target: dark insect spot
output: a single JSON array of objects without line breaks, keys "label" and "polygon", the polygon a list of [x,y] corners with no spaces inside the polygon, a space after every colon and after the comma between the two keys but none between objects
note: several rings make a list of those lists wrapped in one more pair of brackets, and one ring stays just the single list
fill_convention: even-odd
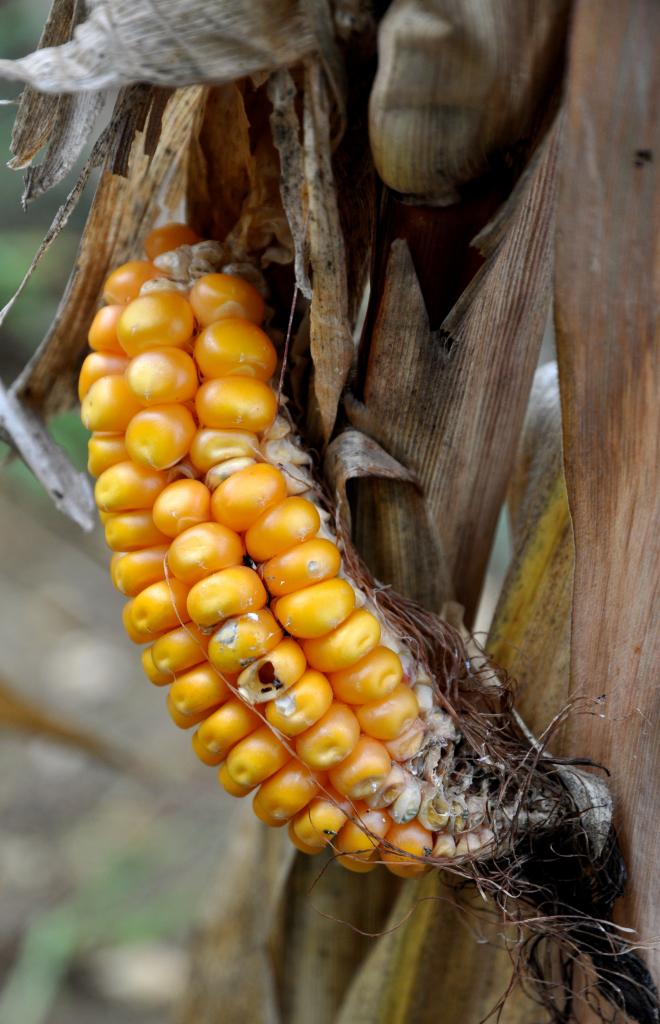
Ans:
[{"label": "dark insect spot", "polygon": [[275,682],[275,672],[273,664],[268,660],[258,667],[257,674],[260,682],[266,685],[270,688]]},{"label": "dark insect spot", "polygon": [[254,570],[258,569],[257,568],[257,563],[247,554],[243,556],[243,564],[248,567]]}]

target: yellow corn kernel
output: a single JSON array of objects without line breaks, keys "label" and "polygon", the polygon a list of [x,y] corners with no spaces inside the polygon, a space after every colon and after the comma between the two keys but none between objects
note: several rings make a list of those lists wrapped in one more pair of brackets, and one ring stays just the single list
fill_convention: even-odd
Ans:
[{"label": "yellow corn kernel", "polygon": [[123,375],[112,374],[98,379],[90,387],[81,404],[81,419],[87,430],[113,433],[125,431],[132,418],[143,408],[131,391]]},{"label": "yellow corn kernel", "polygon": [[350,704],[361,704],[380,699],[388,694],[402,681],[403,669],[398,655],[386,647],[378,646],[352,666],[329,675],[330,682],[338,699]]},{"label": "yellow corn kernel", "polygon": [[191,622],[169,632],[154,642],[152,649],[152,656],[156,667],[161,673],[173,675],[184,671],[206,660],[209,641]]},{"label": "yellow corn kernel", "polygon": [[[194,752],[199,759],[203,763],[209,766],[216,766],[220,764],[223,758],[220,755],[214,754],[205,748],[201,743],[199,739],[199,729],[193,733],[191,741]],[[206,722],[208,719],[204,719]]]},{"label": "yellow corn kernel", "polygon": [[188,612],[192,620],[203,628],[215,626],[224,619],[263,608],[267,600],[267,594],[256,572],[248,567],[241,565],[227,568],[204,578],[192,586],[188,599]]},{"label": "yellow corn kernel", "polygon": [[286,824],[292,817],[304,808],[318,791],[319,781],[323,781],[322,777],[306,768],[294,760],[291,760],[264,782],[253,799],[253,809],[255,814],[268,825],[276,827]]},{"label": "yellow corn kernel", "polygon": [[90,353],[85,359],[81,368],[78,381],[78,397],[81,402],[94,382],[104,376],[123,374],[128,364],[126,357],[117,353],[100,351]]},{"label": "yellow corn kernel", "polygon": [[346,580],[335,579],[319,583],[278,599],[273,606],[275,615],[287,631],[296,637],[307,639],[322,636],[334,629],[349,616],[355,605],[355,595],[352,587]]},{"label": "yellow corn kernel", "polygon": [[327,679],[315,670],[307,670],[298,681],[282,695],[277,697],[266,705],[265,712],[268,721],[272,726],[285,735],[292,737],[304,732],[321,719],[333,702],[333,691]]},{"label": "yellow corn kernel", "polygon": [[255,787],[253,786],[241,786],[234,781],[227,770],[226,761],[219,766],[218,776],[218,780],[227,793],[235,797],[241,798],[249,794]]},{"label": "yellow corn kernel", "polygon": [[110,573],[113,584],[125,596],[134,597],[148,586],[165,578],[165,558],[167,554],[167,545],[150,548],[142,549],[131,552],[120,552],[113,554],[110,564]]},{"label": "yellow corn kernel", "polygon": [[109,275],[104,284],[103,297],[106,302],[118,304],[124,306],[138,297],[141,287],[145,282],[158,276],[160,272],[149,261],[130,261],[118,267]]},{"label": "yellow corn kernel", "polygon": [[190,457],[193,464],[200,471],[206,473],[218,464],[237,458],[252,457],[259,454],[259,443],[257,435],[246,431],[230,430],[215,430],[208,428],[201,428],[195,435],[191,444]]},{"label": "yellow corn kernel", "polygon": [[356,710],[357,717],[363,732],[379,740],[388,741],[399,737],[417,718],[419,708],[415,694],[407,684],[401,683],[387,696],[379,700],[359,706]]},{"label": "yellow corn kernel", "polygon": [[344,855],[337,858],[338,863],[344,868],[355,873],[368,873],[373,870],[380,862],[380,852],[375,850],[370,859],[364,860],[354,857]]},{"label": "yellow corn kernel", "polygon": [[342,794],[353,799],[364,799],[377,790],[388,776],[391,768],[391,757],[383,744],[363,734],[357,742],[351,754],[330,772],[330,780],[335,789]]},{"label": "yellow corn kernel", "polygon": [[360,737],[360,728],[356,717],[346,705],[334,702],[322,718],[308,730],[298,737],[295,746],[297,756],[312,769],[327,770],[343,761],[355,747]]},{"label": "yellow corn kernel", "polygon": [[267,429],[274,421],[277,411],[277,400],[275,394],[267,384],[255,378],[239,377],[226,377],[207,380],[198,390],[195,401],[198,418],[202,425],[218,429],[226,429],[237,428],[251,432],[259,433]]},{"label": "yellow corn kernel", "polygon": [[223,760],[235,744],[256,730],[262,724],[259,716],[254,712],[240,699],[233,697],[205,719],[198,731],[199,744],[213,755],[221,755],[219,760]]},{"label": "yellow corn kernel", "polygon": [[239,672],[252,662],[274,648],[281,641],[283,634],[278,624],[267,608],[257,612],[250,612],[244,615],[226,620],[210,640],[208,652],[212,662],[221,672]]},{"label": "yellow corn kernel", "polygon": [[407,760],[415,755],[421,747],[426,731],[425,724],[421,718],[415,718],[397,737],[385,743],[389,753],[394,760],[401,761]]},{"label": "yellow corn kernel", "polygon": [[155,526],[150,509],[109,515],[105,523],[105,539],[107,544],[113,551],[124,552],[134,551],[143,548],[167,544],[168,538]]},{"label": "yellow corn kernel", "polygon": [[221,484],[213,493],[211,503],[213,518],[224,525],[240,533],[246,531],[265,511],[282,502],[287,496],[285,479],[279,470],[262,462],[234,474]]},{"label": "yellow corn kernel", "polygon": [[169,537],[175,538],[183,532],[198,524],[207,522],[210,517],[210,493],[202,482],[190,479],[181,479],[171,483],[164,489],[155,502],[152,513],[156,526]]},{"label": "yellow corn kernel", "polygon": [[270,339],[260,327],[246,319],[232,318],[225,318],[206,327],[197,338],[194,349],[195,359],[203,375],[208,378],[217,378],[238,375],[268,381],[274,373],[277,360],[275,349]]},{"label": "yellow corn kernel", "polygon": [[228,317],[240,317],[256,324],[262,323],[264,315],[264,302],[258,291],[244,279],[226,274],[209,274],[197,279],[190,292],[190,302],[197,318],[204,327]]},{"label": "yellow corn kernel", "polygon": [[198,386],[198,377],[195,362],[189,354],[179,348],[170,347],[143,352],[127,363],[126,378],[132,391],[144,405],[183,402],[193,399]]},{"label": "yellow corn kernel", "polygon": [[154,228],[147,236],[144,242],[144,249],[148,258],[153,261],[158,256],[165,252],[169,252],[183,245],[194,245],[202,241],[196,232],[186,224],[171,222]]},{"label": "yellow corn kernel", "polygon": [[118,339],[116,329],[119,317],[124,309],[124,305],[107,305],[98,310],[94,317],[88,333],[88,343],[92,350],[102,352],[111,352],[126,357]]},{"label": "yellow corn kernel", "polygon": [[188,718],[204,713],[208,714],[231,697],[231,690],[227,682],[208,662],[204,662],[179,675],[172,684],[169,692],[172,705],[181,716]]},{"label": "yellow corn kernel", "polygon": [[336,836],[346,821],[349,808],[345,805],[340,795],[329,790],[328,794],[315,797],[306,807],[297,814],[292,823],[291,829],[300,841],[312,849],[319,850],[334,840]]},{"label": "yellow corn kernel", "polygon": [[133,617],[134,599],[126,603],[122,610],[122,622],[126,633],[132,642],[138,644],[148,643],[153,641],[154,637],[153,633],[145,630],[136,624]]},{"label": "yellow corn kernel", "polygon": [[338,834],[333,846],[337,853],[345,855],[365,861],[370,860],[382,839],[386,836],[392,824],[390,817],[381,810],[370,810],[363,805],[355,809],[354,820],[347,821]]},{"label": "yellow corn kernel", "polygon": [[90,474],[95,477],[99,477],[105,470],[118,463],[128,459],[128,455],[123,434],[109,434],[95,433],[88,440],[88,460],[87,467]]},{"label": "yellow corn kernel", "polygon": [[290,594],[308,586],[335,577],[341,568],[341,556],[336,544],[324,539],[316,538],[300,544],[288,551],[266,562],[263,568],[263,579],[271,595],[278,597]]},{"label": "yellow corn kernel", "polygon": [[189,588],[178,580],[173,579],[159,581],[148,586],[133,599],[132,616],[138,630],[149,633],[160,633],[175,628],[188,619],[186,604]]},{"label": "yellow corn kernel", "polygon": [[304,641],[303,648],[310,666],[324,672],[336,672],[353,665],[376,647],[380,640],[381,628],[375,616],[365,609],[356,609],[343,623],[330,633],[320,638]]},{"label": "yellow corn kernel", "polygon": [[141,653],[141,660],[143,669],[148,678],[154,685],[161,686],[167,685],[172,682],[172,678],[171,674],[159,672],[153,660],[152,647],[144,649]]},{"label": "yellow corn kernel", "polygon": [[257,562],[264,562],[313,537],[320,527],[320,517],[314,505],[306,499],[298,497],[288,497],[277,506],[267,511],[248,529],[245,539],[246,548],[250,556]]},{"label": "yellow corn kernel", "polygon": [[129,356],[134,357],[150,349],[169,347],[181,347],[186,345],[192,337],[194,325],[193,311],[186,298],[176,291],[154,293],[136,298],[128,304],[120,316],[117,325],[117,336],[122,347]]},{"label": "yellow corn kernel", "polygon": [[400,877],[411,877],[424,873],[428,867],[422,860],[414,859],[431,855],[434,843],[432,833],[423,828],[418,821],[414,820],[404,824],[392,824],[386,838],[386,843],[381,847],[380,854],[381,859],[392,873]]},{"label": "yellow corn kernel", "polygon": [[183,404],[167,404],[143,409],[135,414],[126,426],[126,446],[132,458],[137,462],[153,468],[162,470],[172,467],[186,455],[195,432],[195,422],[191,413]]},{"label": "yellow corn kernel", "polygon": [[308,855],[315,855],[319,853],[322,848],[320,847],[312,847],[307,845],[299,839],[293,828],[295,818],[288,822],[288,833],[289,839],[293,846],[302,853]]},{"label": "yellow corn kernel", "polygon": [[166,704],[167,710],[172,720],[177,727],[183,729],[188,729],[193,727],[201,722],[208,716],[209,712],[205,710],[192,715],[184,715],[179,712],[172,701],[171,693],[167,693]]},{"label": "yellow corn kernel", "polygon": [[285,765],[291,756],[284,746],[274,735],[268,726],[261,726],[233,747],[226,759],[227,770],[232,779],[242,787],[258,785]]},{"label": "yellow corn kernel", "polygon": [[168,553],[168,567],[175,576],[182,581],[191,585],[198,582],[210,574],[234,565],[241,565],[244,552],[241,538],[233,531],[216,522],[202,522],[186,529],[173,540]]},{"label": "yellow corn kernel", "polygon": [[270,701],[280,696],[301,678],[306,668],[305,656],[297,643],[290,638],[286,638],[264,657],[259,659],[243,670],[238,679],[238,687],[242,697],[253,704]]},{"label": "yellow corn kernel", "polygon": [[157,497],[166,485],[167,479],[165,474],[143,467],[128,460],[117,464],[104,471],[98,479],[95,488],[94,494],[97,507],[101,510],[112,513],[146,509],[152,508]]}]

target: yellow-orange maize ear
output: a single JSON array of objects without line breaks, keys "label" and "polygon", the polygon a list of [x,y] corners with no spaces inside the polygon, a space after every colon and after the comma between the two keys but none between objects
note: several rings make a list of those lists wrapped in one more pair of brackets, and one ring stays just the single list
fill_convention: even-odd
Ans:
[{"label": "yellow-orange maize ear", "polygon": [[140,549],[132,552],[116,553],[112,556],[110,568],[113,583],[120,592],[129,597],[134,597],[148,586],[165,578],[165,560],[167,553],[167,546],[155,546],[157,547]]},{"label": "yellow-orange maize ear", "polygon": [[235,375],[243,377],[254,377],[262,381],[268,381],[273,375],[276,364],[276,353],[273,345],[268,337],[258,326],[244,319],[234,318],[226,318],[213,323],[202,331],[196,340],[194,350],[195,360],[203,376],[207,378],[217,378]]},{"label": "yellow-orange maize ear", "polygon": [[229,317],[234,318],[239,317],[256,324],[262,323],[264,313],[264,302],[258,291],[246,281],[232,275],[222,274],[208,274],[195,281],[190,293],[190,302],[197,318],[202,325],[206,326]]},{"label": "yellow-orange maize ear", "polygon": [[201,627],[212,627],[227,618],[263,608],[267,600],[267,594],[256,572],[248,567],[242,565],[227,568],[204,578],[191,588],[187,605],[190,618]]},{"label": "yellow-orange maize ear", "polygon": [[130,261],[115,269],[105,281],[103,293],[105,301],[123,306],[137,298],[143,283],[160,275],[157,268],[147,261]]},{"label": "yellow-orange maize ear", "polygon": [[350,667],[373,650],[380,641],[381,633],[380,625],[374,615],[365,609],[357,609],[340,625],[331,632],[319,638],[305,641],[303,647],[309,664],[323,672],[334,672]]},{"label": "yellow-orange maize ear", "polygon": [[262,784],[254,797],[253,808],[258,817],[266,823],[275,827],[286,824],[293,816],[306,806],[318,790],[318,784],[322,777],[292,759]]},{"label": "yellow-orange maize ear", "polygon": [[209,643],[208,655],[211,661],[220,671],[231,672],[239,672],[253,661],[261,657],[276,647],[283,637],[282,631],[272,615],[266,608],[256,612],[252,612],[226,620],[213,635]]},{"label": "yellow-orange maize ear", "polygon": [[329,678],[337,698],[349,704],[361,704],[380,699],[390,693],[403,679],[403,669],[398,655],[386,647],[378,646],[354,665],[340,671],[331,673]]},{"label": "yellow-orange maize ear", "polygon": [[249,555],[258,562],[264,562],[313,537],[320,527],[320,518],[318,512],[312,503],[301,497],[289,497],[273,508],[263,514],[246,532],[245,543]]},{"label": "yellow-orange maize ear", "polygon": [[191,585],[222,569],[241,564],[244,552],[243,544],[238,534],[217,522],[201,522],[180,532],[171,543],[168,556],[168,567],[177,578]]},{"label": "yellow-orange maize ear", "polygon": [[153,509],[153,516],[156,526],[167,536],[174,538],[195,525],[208,522],[210,514],[210,492],[199,480],[181,479],[168,485],[156,499]]},{"label": "yellow-orange maize ear", "polygon": [[380,856],[385,865],[392,873],[401,877],[413,877],[423,873],[428,869],[423,860],[417,859],[432,855],[434,842],[432,833],[422,827],[418,821],[414,820],[404,824],[393,824],[387,834],[387,842],[380,850]]},{"label": "yellow-orange maize ear", "polygon": [[186,345],[192,337],[194,325],[194,317],[192,309],[187,300],[177,292],[172,291],[140,296],[129,303],[121,314],[117,323],[117,335],[120,343],[125,352],[132,357],[151,349],[169,347],[180,347]]},{"label": "yellow-orange maize ear", "polygon": [[292,549],[266,562],[263,568],[263,578],[271,594],[275,597],[287,595],[315,583],[330,579],[337,575],[341,566],[341,555],[336,545],[328,540],[316,538],[292,547]]},{"label": "yellow-orange maize ear", "polygon": [[197,233],[186,224],[171,222],[153,229],[146,237],[144,243],[144,250],[149,260],[155,260],[159,255],[177,248],[182,245],[193,245],[201,241]]},{"label": "yellow-orange maize ear", "polygon": [[269,723],[276,729],[287,736],[296,736],[304,732],[321,719],[333,702],[333,692],[328,680],[317,671],[307,670],[295,685],[266,705],[266,716]]},{"label": "yellow-orange maize ear", "polygon": [[124,369],[129,387],[136,396],[144,405],[163,404],[188,401],[194,398],[198,384],[197,368],[191,356],[179,348],[170,347],[146,351],[132,359]]}]

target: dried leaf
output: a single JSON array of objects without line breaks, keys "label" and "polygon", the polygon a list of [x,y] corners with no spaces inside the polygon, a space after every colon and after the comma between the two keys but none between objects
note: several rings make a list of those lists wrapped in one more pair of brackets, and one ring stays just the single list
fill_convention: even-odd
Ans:
[{"label": "dried leaf", "polygon": [[75,470],[63,450],[57,446],[36,414],[0,385],[0,430],[5,438],[21,457],[44,487],[58,509],[87,531],[91,531],[96,521],[92,490],[85,475]]},{"label": "dried leaf", "polygon": [[346,490],[346,485],[349,480],[361,477],[376,477],[408,482],[419,489],[419,483],[415,475],[399,463],[368,436],[355,429],[348,429],[337,436],[328,447],[324,461],[324,471],[337,499],[339,511],[346,528],[350,532],[351,517]]},{"label": "dried leaf", "polygon": [[303,126],[304,166],[308,205],[309,252],[313,278],[313,290],[310,314],[310,347],[315,369],[314,389],[320,412],[324,441],[329,440],[336,419],[338,402],[352,362],[354,348],[348,318],[346,266],[344,240],[341,231],[332,168],[329,128],[328,96],[322,69],[319,64],[307,64],[305,71]]},{"label": "dried leaf", "polygon": [[43,92],[71,92],[115,88],[136,82],[146,82],[167,87],[227,82],[265,70],[295,63],[318,47],[316,29],[304,5],[291,0],[225,0],[221,5],[214,0],[204,0],[193,7],[176,0],[91,0],[89,18],[76,29],[72,40],[60,46],[43,48],[17,61],[0,60],[0,77],[24,81]]},{"label": "dried leaf", "polygon": [[417,197],[421,201],[443,204],[456,202],[458,187],[486,172],[490,161],[500,160],[502,151],[518,147],[529,131],[557,81],[569,10],[566,0],[541,7],[532,0],[397,0],[389,6],[379,28],[379,65],[370,100],[370,138],[376,166],[383,180],[395,191]]}]

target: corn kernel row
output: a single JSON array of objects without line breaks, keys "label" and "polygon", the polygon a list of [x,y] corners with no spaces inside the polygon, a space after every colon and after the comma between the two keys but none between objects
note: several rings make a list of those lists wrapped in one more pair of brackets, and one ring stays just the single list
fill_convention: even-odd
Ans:
[{"label": "corn kernel row", "polygon": [[96,315],[89,331],[90,352],[82,367],[79,385],[83,423],[90,430],[89,471],[97,477],[95,496],[111,550],[111,581],[128,598],[123,623],[132,641],[147,645],[142,656],[144,671],[156,686],[170,685],[166,705],[177,726],[194,729],[192,747],[202,763],[219,767],[219,783],[234,796],[253,794],[253,810],[267,825],[287,826],[293,844],[312,854],[331,843],[341,863],[353,870],[370,870],[381,860],[397,875],[418,875],[440,839],[448,850],[457,809],[435,807],[433,787],[415,778],[405,765],[420,749],[428,730],[417,695],[430,689],[413,685],[389,632],[343,571],[341,554],[313,492],[305,457],[295,444],[269,381],[276,368],[276,350],[260,326],[265,308],[258,291],[240,278],[214,273],[197,278],[188,291],[148,288],[163,272],[150,261],[199,239],[184,225],[167,225],[146,238],[148,260],[128,262],[108,276],[103,294],[107,303]]}]

